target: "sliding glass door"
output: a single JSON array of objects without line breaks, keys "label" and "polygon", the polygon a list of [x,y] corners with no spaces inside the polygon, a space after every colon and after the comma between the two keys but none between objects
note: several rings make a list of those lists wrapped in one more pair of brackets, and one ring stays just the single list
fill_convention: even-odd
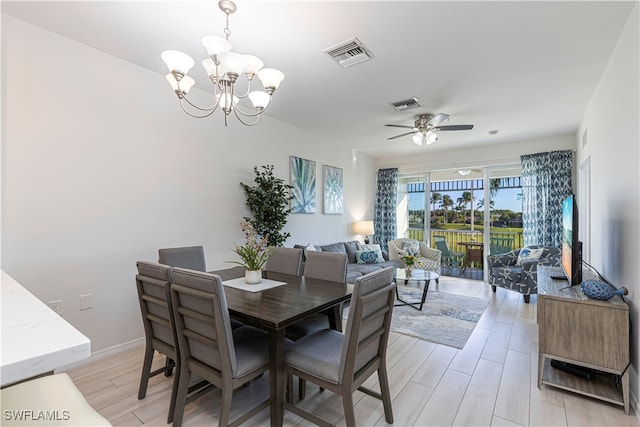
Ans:
[{"label": "sliding glass door", "polygon": [[398,237],[409,237],[426,243],[432,247],[437,247],[434,237],[445,240],[448,251],[460,257],[461,263],[443,269],[443,273],[479,279],[485,277],[485,255],[505,252],[522,246],[522,231],[521,180],[519,166],[507,167],[440,171],[421,176],[401,177],[398,191]]}]

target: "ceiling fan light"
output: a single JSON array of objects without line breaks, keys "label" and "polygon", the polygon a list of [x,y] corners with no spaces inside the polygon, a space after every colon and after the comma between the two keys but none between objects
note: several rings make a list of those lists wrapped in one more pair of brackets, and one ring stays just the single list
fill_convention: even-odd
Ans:
[{"label": "ceiling fan light", "polygon": [[218,36],[209,35],[207,36],[203,36],[201,40],[209,55],[210,56],[217,55],[221,53],[230,51],[232,47],[230,43],[225,39]]},{"label": "ceiling fan light", "polygon": [[423,133],[421,132],[416,132],[412,137],[412,142],[415,144],[420,146],[423,145]]},{"label": "ceiling fan light", "polygon": [[176,72],[181,74],[186,75],[191,68],[192,68],[194,64],[194,60],[188,55],[182,52],[174,50],[166,50],[161,53],[161,57],[167,66],[170,72]]},{"label": "ceiling fan light", "polygon": [[434,131],[430,130],[426,132],[425,136],[426,144],[429,145],[435,142],[438,138],[437,134]]}]

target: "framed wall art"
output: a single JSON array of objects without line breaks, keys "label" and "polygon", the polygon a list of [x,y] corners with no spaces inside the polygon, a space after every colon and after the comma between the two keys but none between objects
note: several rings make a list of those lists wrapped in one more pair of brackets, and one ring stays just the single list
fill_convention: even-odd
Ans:
[{"label": "framed wall art", "polygon": [[317,162],[293,156],[290,156],[290,182],[293,188],[291,190],[293,198],[292,197],[291,213],[316,213],[316,163]]},{"label": "framed wall art", "polygon": [[343,214],[343,169],[326,165],[323,165],[323,191],[324,201],[323,206],[324,210],[324,214]]}]

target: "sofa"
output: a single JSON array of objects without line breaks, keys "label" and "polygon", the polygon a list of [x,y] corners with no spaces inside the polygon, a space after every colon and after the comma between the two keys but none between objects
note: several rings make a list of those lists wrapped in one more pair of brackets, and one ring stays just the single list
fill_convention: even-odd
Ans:
[{"label": "sofa", "polygon": [[[318,245],[314,244],[302,245],[294,245],[294,248],[300,248],[304,250],[303,255],[303,262],[304,264],[306,252],[312,250],[327,252],[342,253],[347,255],[348,262],[347,267],[347,283],[353,284],[356,278],[374,271],[390,266],[397,268],[403,267],[403,263],[398,260],[389,260],[387,255],[380,250],[379,245],[366,245],[357,241],[346,241],[329,244]],[[379,253],[375,258],[371,252]],[[357,260],[360,255],[360,261]]]},{"label": "sofa", "polygon": [[[561,250],[555,247],[535,245],[531,245],[526,247],[496,255],[489,255],[486,257],[488,266],[488,282],[491,286],[494,293],[497,286],[523,293],[525,303],[529,303],[531,294],[537,294],[537,265],[554,266],[561,266]],[[533,256],[523,257],[525,251],[527,255],[534,253],[537,257]]]}]

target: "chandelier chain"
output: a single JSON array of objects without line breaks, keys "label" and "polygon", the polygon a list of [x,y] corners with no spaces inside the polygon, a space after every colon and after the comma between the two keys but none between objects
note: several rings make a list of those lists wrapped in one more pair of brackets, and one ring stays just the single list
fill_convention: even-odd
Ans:
[{"label": "chandelier chain", "polygon": [[227,41],[229,40],[231,33],[230,29],[229,28],[229,13],[226,13],[226,25],[224,31],[225,37]]}]

